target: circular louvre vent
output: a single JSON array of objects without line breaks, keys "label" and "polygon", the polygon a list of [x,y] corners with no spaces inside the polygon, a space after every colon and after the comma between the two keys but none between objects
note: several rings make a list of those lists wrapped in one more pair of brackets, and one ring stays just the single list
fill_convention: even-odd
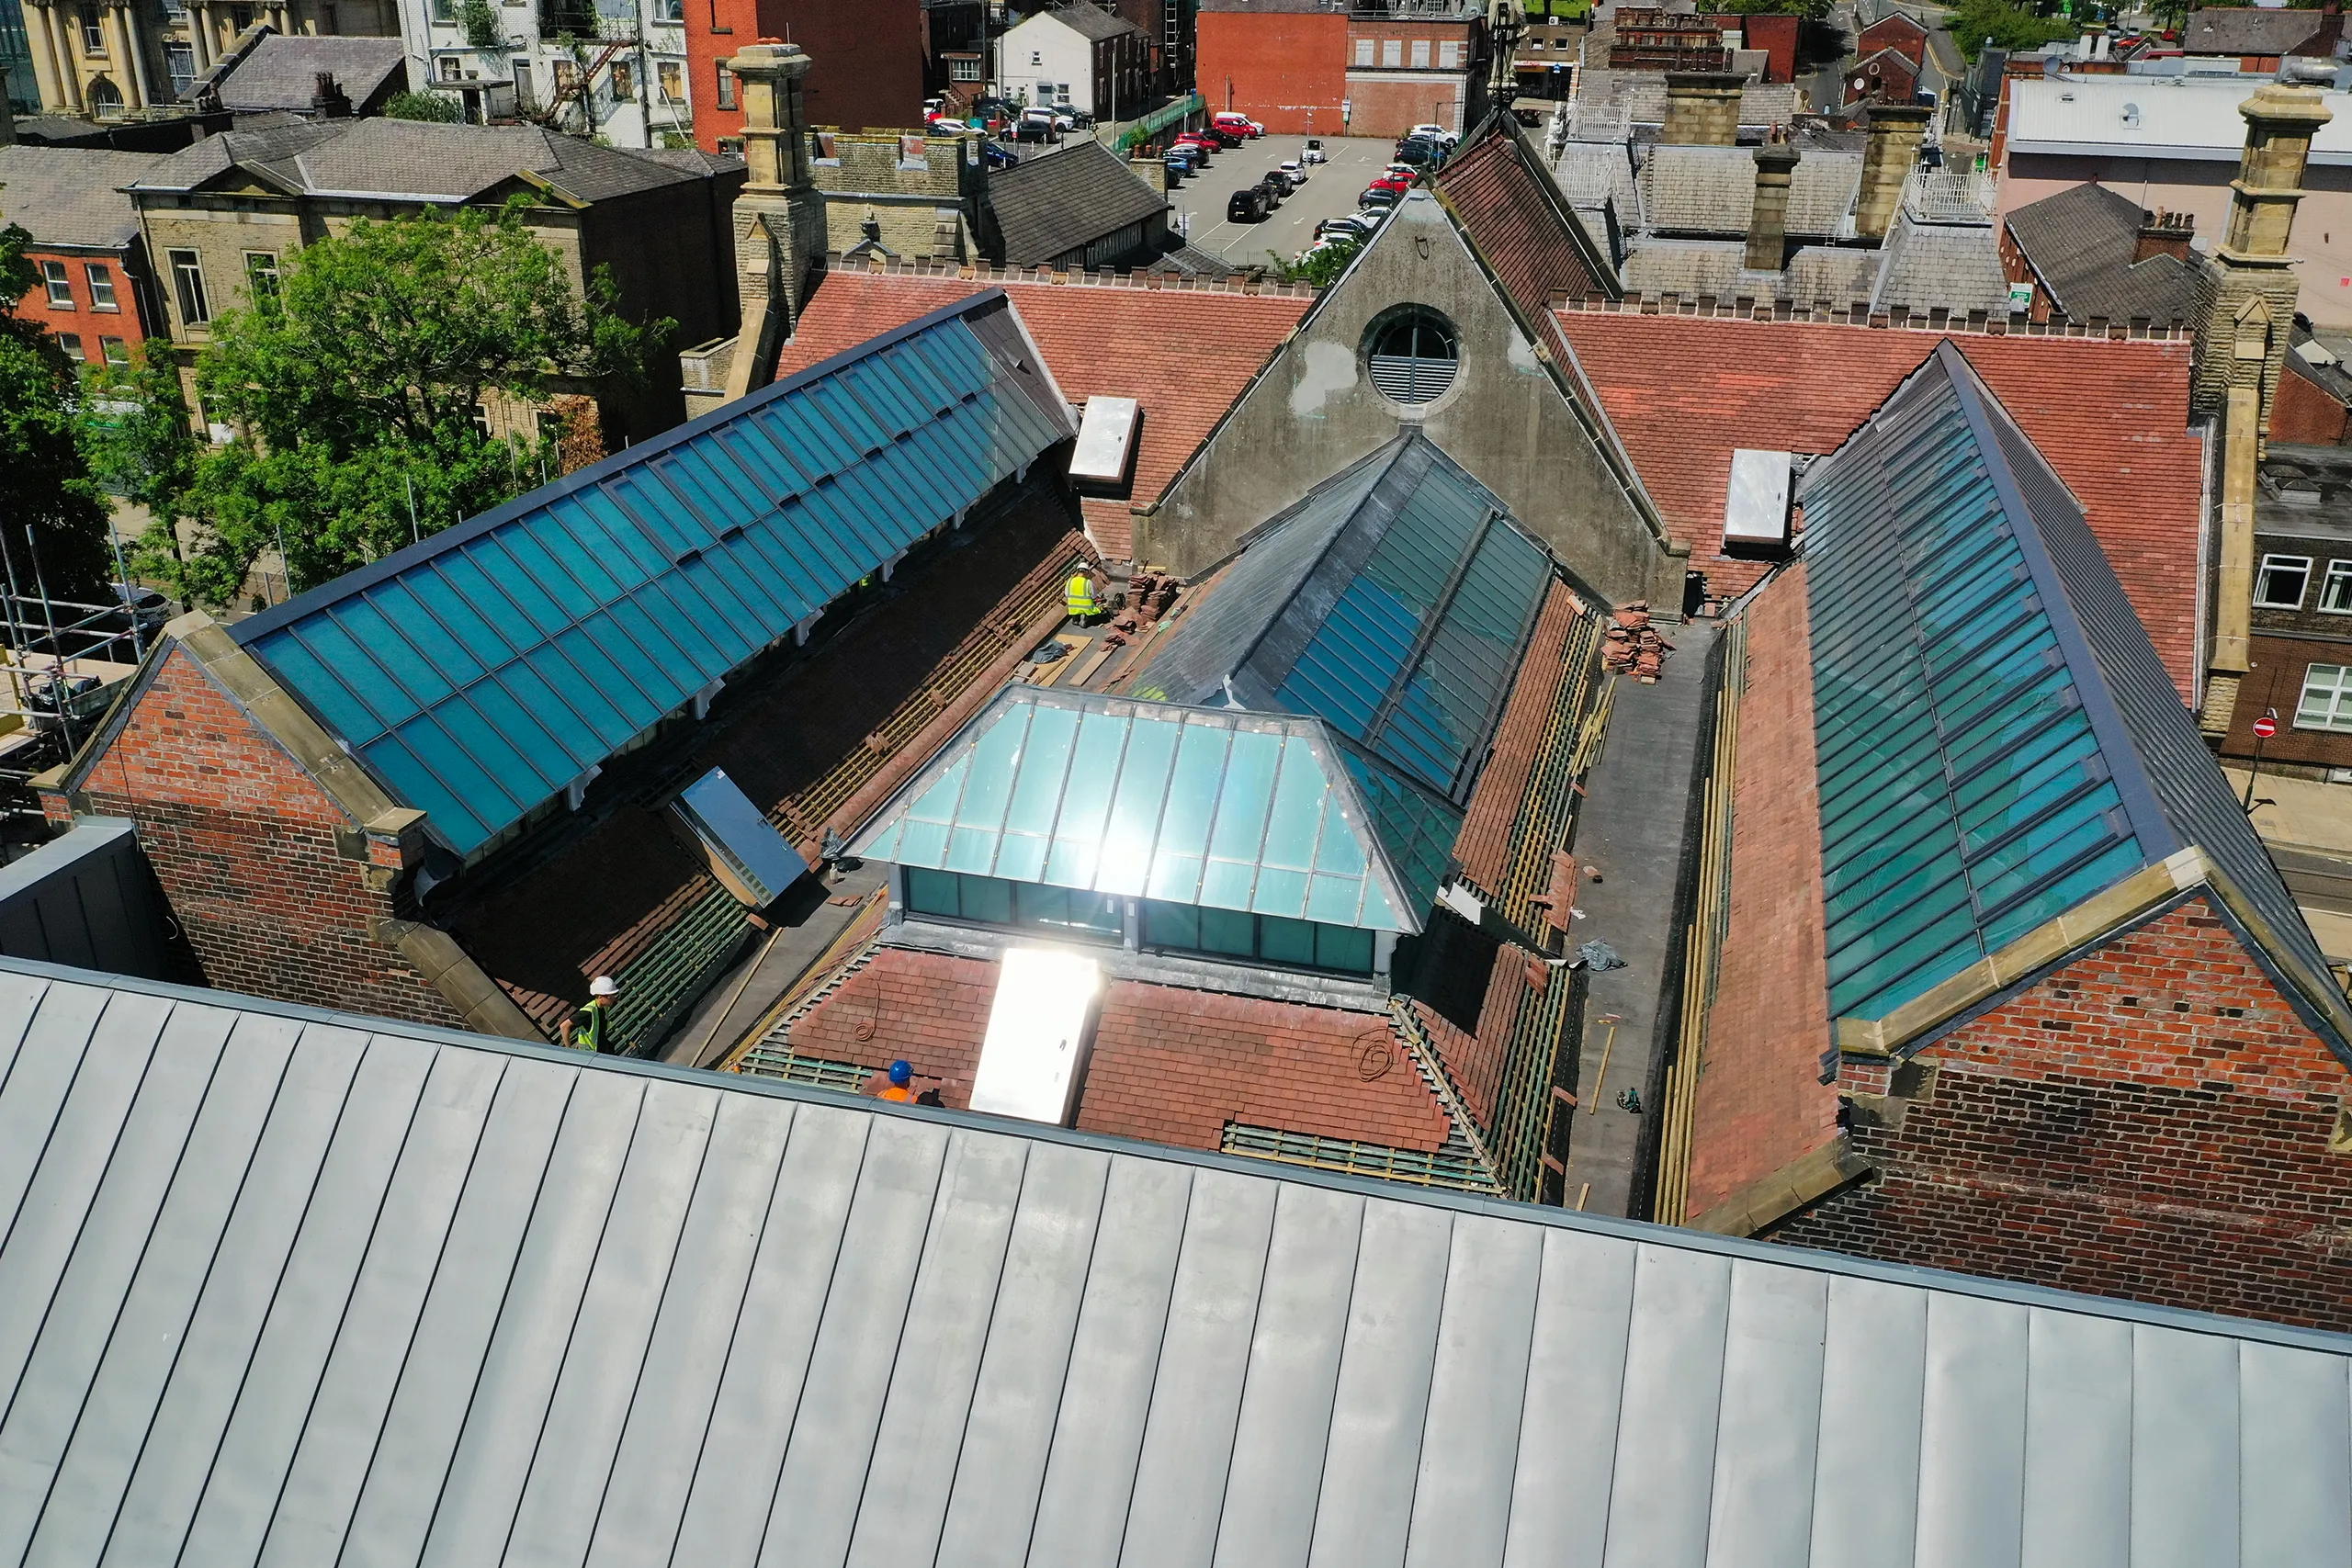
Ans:
[{"label": "circular louvre vent", "polygon": [[1393,401],[1408,405],[1426,403],[1442,395],[1451,384],[1458,368],[1458,342],[1451,324],[1432,310],[1409,306],[1377,319],[1368,335],[1367,353],[1370,378],[1376,390]]}]

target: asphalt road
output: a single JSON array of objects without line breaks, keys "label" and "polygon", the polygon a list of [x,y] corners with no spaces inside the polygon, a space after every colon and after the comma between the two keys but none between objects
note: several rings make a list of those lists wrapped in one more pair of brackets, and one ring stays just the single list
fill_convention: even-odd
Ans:
[{"label": "asphalt road", "polygon": [[1283,161],[1299,157],[1306,137],[1269,135],[1216,153],[1206,170],[1171,189],[1169,198],[1180,215],[1189,215],[1190,243],[1238,263],[1262,262],[1269,250],[1287,260],[1312,243],[1314,229],[1320,220],[1355,211],[1358,197],[1392,159],[1395,142],[1385,139],[1321,138],[1329,162],[1308,167],[1309,181],[1264,220],[1255,223],[1234,223],[1226,219],[1227,203],[1234,191],[1254,183]]}]

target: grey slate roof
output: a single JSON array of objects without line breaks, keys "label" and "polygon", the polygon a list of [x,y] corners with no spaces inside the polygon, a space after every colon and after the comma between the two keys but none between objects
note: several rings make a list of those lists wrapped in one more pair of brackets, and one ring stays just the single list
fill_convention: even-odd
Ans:
[{"label": "grey slate roof", "polygon": [[1989,225],[1928,224],[1899,214],[1881,253],[1881,264],[1870,301],[1874,310],[1899,308],[1917,312],[1943,309],[1962,313],[1980,310],[1996,317],[2007,313],[2007,284],[1995,231]]},{"label": "grey slate roof", "polygon": [[[1618,70],[1604,68],[1585,70],[1577,101],[1578,112],[1603,103],[1623,104],[1634,124],[1662,125],[1667,105],[1666,72],[1652,70]],[[1788,123],[1797,111],[1798,96],[1795,85],[1750,80],[1743,90],[1738,119],[1742,126],[1765,126]],[[1597,30],[1587,38],[1587,60],[1592,59]],[[1599,56],[1605,59],[1605,48]]]},{"label": "grey slate roof", "polygon": [[1069,4],[1041,14],[1048,16],[1091,40],[1101,41],[1126,33],[1137,33],[1143,30],[1125,18],[1105,11],[1083,0],[1069,0]]},{"label": "grey slate roof", "polygon": [[52,1564],[412,1563],[1294,1563],[1598,1564],[2180,1562],[2344,1568],[2352,1490],[2352,1339],[1901,1269],[1531,1206],[1455,1198],[1001,1122],[6,962],[0,985],[0,1559]]},{"label": "grey slate roof", "polygon": [[[1685,234],[1746,234],[1752,215],[1756,168],[1751,148],[1657,144],[1646,148],[1640,175],[1643,222],[1651,231]],[[1815,150],[1805,153],[1792,169],[1786,227],[1791,236],[1834,237],[1852,206],[1860,177],[1860,154]]]},{"label": "grey slate roof", "polygon": [[139,233],[138,216],[130,199],[121,189],[164,161],[162,155],[90,149],[17,144],[0,146],[0,222],[21,224],[40,242],[51,245],[113,250],[129,244]]},{"label": "grey slate roof", "polygon": [[989,175],[986,191],[1010,265],[1039,265],[1138,222],[1146,222],[1169,209],[1166,198],[1132,173],[1121,158],[1090,138]]},{"label": "grey slate roof", "polygon": [[472,199],[528,171],[565,196],[592,202],[699,177],[698,170],[534,127],[475,127],[369,118],[300,123],[209,137],[165,159],[139,182],[142,190],[194,190],[236,164],[291,191],[312,195],[360,195],[453,202]]},{"label": "grey slate roof", "polygon": [[2144,210],[2138,202],[2097,184],[2084,184],[2012,210],[2006,220],[2007,231],[2061,310],[2076,321],[2098,317],[2121,321],[2143,316],[2157,321],[2193,321],[2196,311],[2196,268],[2168,254],[2153,255],[2134,265],[2131,259]]},{"label": "grey slate roof", "polygon": [[1582,141],[1569,140],[1552,166],[1555,181],[1571,208],[1596,208],[1605,201],[1613,201],[1620,222],[1630,229],[1641,227],[1640,186],[1626,146],[1621,142]]},{"label": "grey slate roof", "polygon": [[2254,55],[2285,55],[2323,31],[2323,17],[2320,10],[2230,6],[2191,10],[2182,30],[2182,50],[2188,54]]},{"label": "grey slate roof", "polygon": [[214,83],[223,107],[234,111],[301,110],[311,107],[319,73],[329,73],[356,107],[367,104],[391,82],[395,92],[407,84],[407,47],[401,39],[329,36],[266,36],[228,73],[217,74]]}]

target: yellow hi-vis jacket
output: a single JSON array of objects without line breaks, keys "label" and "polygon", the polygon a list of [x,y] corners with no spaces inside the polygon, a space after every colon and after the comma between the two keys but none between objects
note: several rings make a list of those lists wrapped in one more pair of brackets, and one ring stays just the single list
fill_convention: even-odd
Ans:
[{"label": "yellow hi-vis jacket", "polygon": [[1066,612],[1072,618],[1093,615],[1099,609],[1089,576],[1082,571],[1072,574],[1066,584]]}]

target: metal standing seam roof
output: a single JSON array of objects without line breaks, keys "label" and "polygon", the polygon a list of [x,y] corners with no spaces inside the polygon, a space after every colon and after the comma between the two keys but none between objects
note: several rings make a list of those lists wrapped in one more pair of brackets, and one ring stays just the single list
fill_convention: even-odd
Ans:
[{"label": "metal standing seam roof", "polygon": [[1008,687],[893,798],[853,840],[852,853],[896,864],[1381,931],[1419,932],[1462,821],[1457,809],[1309,719],[1023,686]]},{"label": "metal standing seam roof", "polygon": [[433,828],[461,854],[472,852],[726,675],[1074,433],[1074,420],[999,289],[956,302],[698,420],[235,626],[234,634],[399,799],[427,812]]},{"label": "metal standing seam roof", "polygon": [[1345,1563],[1534,1565],[2191,1563],[2220,1568],[2352,1565],[2352,1339],[1981,1280],[948,1112],[4,962],[0,993],[0,1560],[74,1568],[103,1562],[454,1564]]},{"label": "metal standing seam roof", "polygon": [[2070,908],[2192,844],[2221,863],[2310,976],[2327,973],[2315,942],[2211,759],[2074,499],[1952,344],[1946,341],[1846,445],[1807,474],[1803,488],[1831,1010],[1834,1015],[1879,1018]]},{"label": "metal standing seam roof", "polygon": [[1545,547],[1516,525],[1503,502],[1415,429],[1318,486],[1256,536],[1195,610],[1177,625],[1136,685],[1137,694],[1314,716],[1459,806],[1467,800],[1555,570]]},{"label": "metal standing seam roof", "polygon": [[[2007,144],[2015,152],[2107,155],[2116,154],[2238,162],[2246,138],[2246,124],[2238,108],[2262,83],[2241,78],[2157,77],[2127,75],[2013,80]],[[2322,96],[2334,118],[2315,129],[2310,157],[2312,164],[2352,164],[2352,94],[2329,90]]]}]

